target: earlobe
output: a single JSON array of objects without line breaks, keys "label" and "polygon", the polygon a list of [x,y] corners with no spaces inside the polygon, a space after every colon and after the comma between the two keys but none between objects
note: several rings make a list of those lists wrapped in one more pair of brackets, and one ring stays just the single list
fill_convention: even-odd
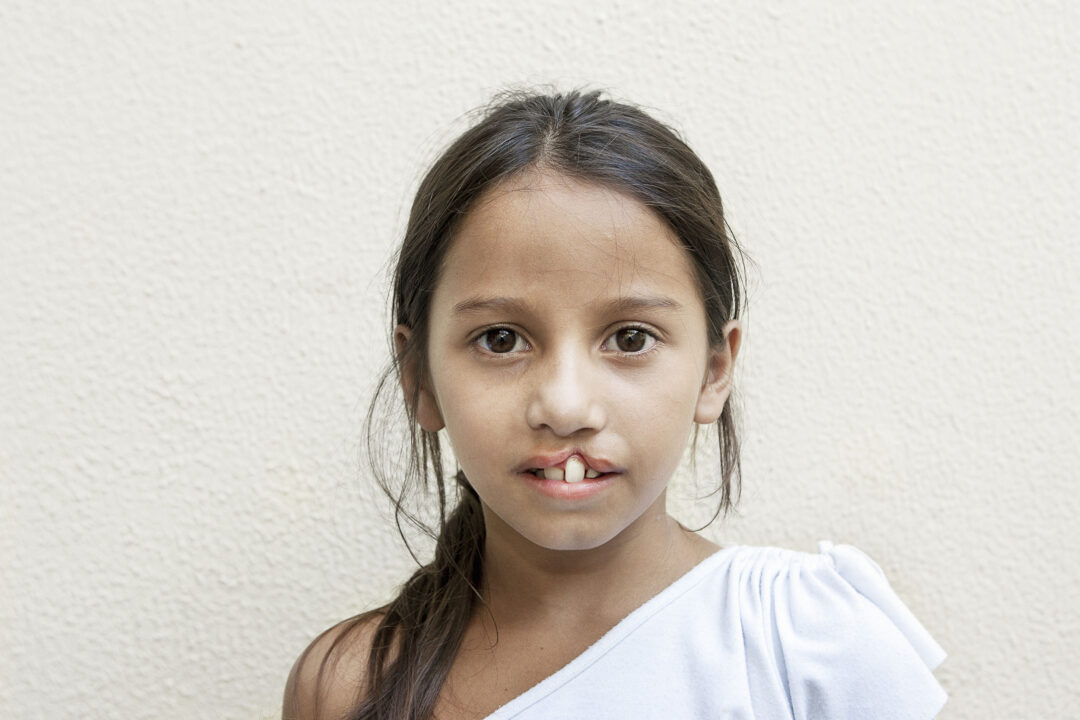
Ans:
[{"label": "earlobe", "polygon": [[430,379],[425,379],[421,384],[417,393],[417,360],[414,356],[403,363],[402,354],[411,335],[411,328],[404,325],[397,325],[394,332],[394,342],[398,360],[399,377],[407,406],[416,399],[415,418],[422,429],[431,432],[436,432],[445,426],[436,398],[430,388]]},{"label": "earlobe", "polygon": [[724,327],[724,341],[710,350],[706,373],[695,410],[694,421],[699,424],[707,425],[715,422],[720,416],[731,392],[735,359],[738,353],[741,340],[741,323],[737,320],[731,320]]}]

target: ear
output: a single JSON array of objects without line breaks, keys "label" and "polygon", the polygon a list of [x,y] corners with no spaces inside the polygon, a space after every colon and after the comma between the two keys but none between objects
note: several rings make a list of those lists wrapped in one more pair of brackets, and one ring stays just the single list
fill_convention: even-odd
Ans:
[{"label": "ear", "polygon": [[735,360],[741,343],[741,323],[737,320],[731,320],[723,328],[724,340],[709,351],[706,373],[695,410],[694,422],[705,425],[713,423],[720,417],[731,390]]},{"label": "ear", "polygon": [[[430,388],[430,379],[425,379],[418,391],[415,413],[417,421],[422,428],[430,432],[436,432],[446,426],[444,422],[435,397]],[[411,403],[417,388],[417,369],[415,356],[409,363],[399,365],[399,376],[406,403]],[[394,334],[395,348],[399,359],[412,332],[411,328],[404,325],[397,325]]]}]

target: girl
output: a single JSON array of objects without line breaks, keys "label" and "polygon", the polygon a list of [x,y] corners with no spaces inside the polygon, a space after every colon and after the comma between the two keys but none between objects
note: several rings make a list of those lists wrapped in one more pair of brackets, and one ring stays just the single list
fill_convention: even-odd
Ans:
[{"label": "girl", "polygon": [[[285,691],[285,719],[390,718],[621,718],[931,718],[946,699],[931,672],[945,655],[890,588],[877,566],[856,549],[823,543],[818,554],[752,547],[719,547],[681,526],[665,510],[665,489],[696,426],[717,424],[721,459],[718,513],[729,509],[738,493],[739,446],[730,394],[741,335],[740,251],[727,230],[713,175],[674,132],[639,109],[586,93],[505,97],[438,159],[419,187],[397,263],[393,292],[395,358],[392,369],[405,393],[412,459],[401,486],[381,479],[402,517],[411,485],[436,487],[441,517],[434,560],[417,571],[390,604],[341,623],[320,635],[297,660]],[[456,498],[446,486],[441,458],[440,431],[444,429],[457,461]]]}]

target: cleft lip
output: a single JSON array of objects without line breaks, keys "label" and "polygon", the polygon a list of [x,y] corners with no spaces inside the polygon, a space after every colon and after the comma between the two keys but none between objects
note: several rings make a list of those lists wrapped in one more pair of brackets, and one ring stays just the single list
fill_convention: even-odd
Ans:
[{"label": "cleft lip", "polygon": [[570,448],[552,453],[543,453],[537,454],[527,459],[517,471],[522,472],[532,472],[554,467],[565,470],[566,461],[576,454],[588,470],[592,470],[601,474],[622,472],[622,469],[607,459],[590,455],[578,448]]}]

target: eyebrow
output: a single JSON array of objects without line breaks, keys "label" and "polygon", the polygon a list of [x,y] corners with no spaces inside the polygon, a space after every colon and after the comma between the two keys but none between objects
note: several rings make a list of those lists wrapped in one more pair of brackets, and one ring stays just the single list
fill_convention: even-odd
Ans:
[{"label": "eyebrow", "polygon": [[[620,297],[598,304],[598,310],[610,314],[647,310],[668,310],[675,311],[681,309],[682,305],[672,298],[661,295],[645,295]],[[465,315],[489,311],[499,311],[512,314],[524,314],[530,311],[528,303],[518,299],[503,296],[487,297],[475,296],[456,304],[451,313],[455,315]]]}]

